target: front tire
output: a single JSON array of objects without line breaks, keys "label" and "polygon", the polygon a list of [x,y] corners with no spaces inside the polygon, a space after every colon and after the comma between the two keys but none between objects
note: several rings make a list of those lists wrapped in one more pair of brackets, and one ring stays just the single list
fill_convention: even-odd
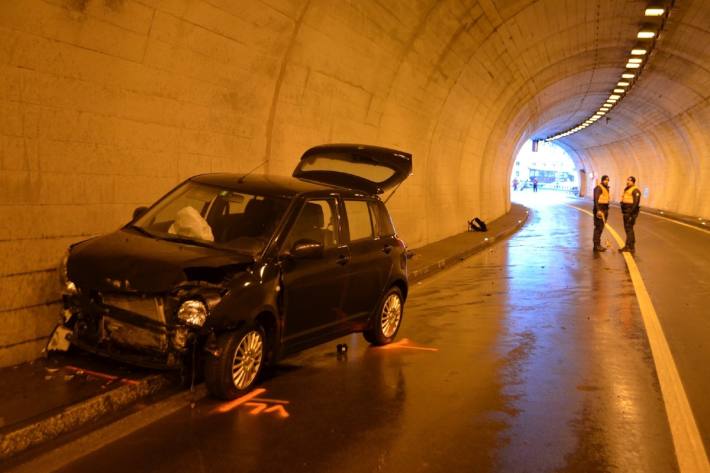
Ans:
[{"label": "front tire", "polygon": [[389,344],[393,341],[401,325],[403,314],[404,303],[401,290],[396,286],[389,289],[384,296],[372,321],[369,328],[363,332],[364,338],[370,343],[377,346]]},{"label": "front tire", "polygon": [[205,362],[205,382],[208,390],[211,395],[220,399],[231,400],[241,395],[252,388],[258,380],[265,362],[265,351],[266,343],[264,331],[259,325],[248,325],[234,332],[226,333],[218,337],[217,341],[219,356],[209,355]]}]

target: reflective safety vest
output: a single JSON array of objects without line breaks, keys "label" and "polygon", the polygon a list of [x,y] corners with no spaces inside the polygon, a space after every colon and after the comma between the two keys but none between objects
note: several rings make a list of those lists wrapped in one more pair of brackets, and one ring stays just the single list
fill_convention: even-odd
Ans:
[{"label": "reflective safety vest", "polygon": [[609,204],[610,200],[610,196],[608,190],[604,185],[600,184],[597,187],[601,189],[601,194],[598,199],[597,203],[600,204]]},{"label": "reflective safety vest", "polygon": [[637,186],[634,185],[624,190],[622,197],[621,203],[628,204],[633,204],[634,202],[633,192],[636,191],[640,191]]}]

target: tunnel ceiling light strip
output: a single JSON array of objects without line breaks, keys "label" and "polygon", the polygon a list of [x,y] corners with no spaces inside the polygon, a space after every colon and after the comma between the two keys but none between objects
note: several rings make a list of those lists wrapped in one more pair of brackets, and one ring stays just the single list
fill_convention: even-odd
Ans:
[{"label": "tunnel ceiling light strip", "polygon": [[645,10],[645,16],[650,17],[656,17],[661,16],[665,13],[665,9],[664,8],[656,7],[650,7]]},{"label": "tunnel ceiling light strip", "polygon": [[672,5],[672,2],[654,0],[644,11],[644,17],[650,17],[642,21],[636,36],[636,45],[631,49],[629,58],[624,67],[624,71],[608,99],[591,115],[575,126],[547,137],[543,141],[550,142],[560,139],[578,132],[595,123],[612,109],[622,97],[628,94],[628,90],[634,85],[645,65],[643,58],[638,56],[650,56],[653,49],[668,17],[669,11],[665,6]]}]

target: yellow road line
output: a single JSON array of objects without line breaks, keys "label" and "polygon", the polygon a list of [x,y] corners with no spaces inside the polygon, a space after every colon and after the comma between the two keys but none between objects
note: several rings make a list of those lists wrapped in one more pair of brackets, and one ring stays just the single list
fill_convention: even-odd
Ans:
[{"label": "yellow road line", "polygon": [[[710,467],[703,443],[674,360],[650,297],[647,291],[638,267],[630,253],[624,251],[623,255],[633,283],[652,353],[660,385],[673,440],[677,459],[681,473],[710,473]],[[621,248],[624,243],[620,236],[608,223],[606,228]],[[568,204],[566,205],[594,217],[592,213],[584,209]]]},{"label": "yellow road line", "polygon": [[648,212],[642,211],[643,214],[648,215],[674,223],[680,225],[705,233],[710,233],[710,229],[707,229],[691,225],[672,219],[663,216]]}]

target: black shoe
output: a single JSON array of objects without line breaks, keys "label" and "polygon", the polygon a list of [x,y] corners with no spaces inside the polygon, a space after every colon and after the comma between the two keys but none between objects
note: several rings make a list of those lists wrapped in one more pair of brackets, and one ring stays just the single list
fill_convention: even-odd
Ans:
[{"label": "black shoe", "polygon": [[630,252],[632,253],[636,250],[632,247],[625,246],[618,251],[623,252]]},{"label": "black shoe", "polygon": [[606,251],[606,248],[602,246],[598,245],[596,246],[594,246],[593,251],[596,252],[602,252]]}]

